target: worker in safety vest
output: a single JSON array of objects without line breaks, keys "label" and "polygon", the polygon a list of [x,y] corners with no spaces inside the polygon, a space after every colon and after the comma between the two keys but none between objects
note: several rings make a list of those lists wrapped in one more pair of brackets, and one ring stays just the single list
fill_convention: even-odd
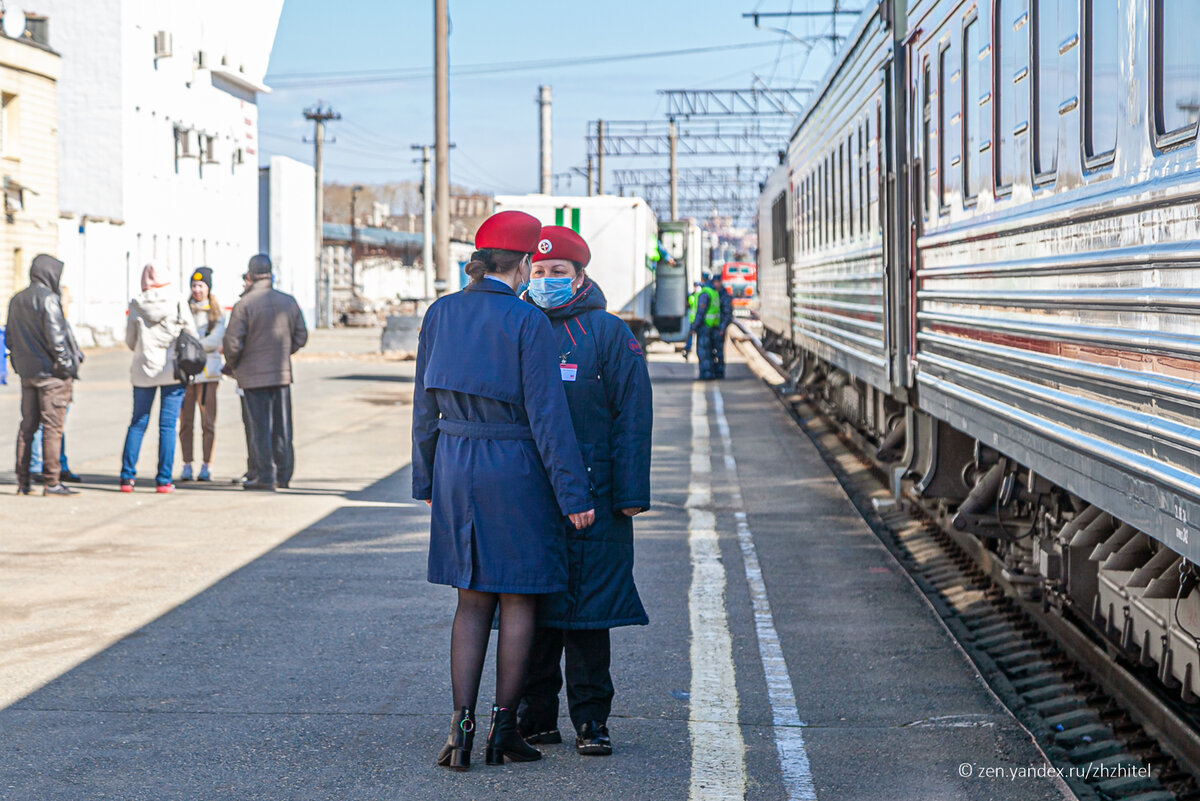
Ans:
[{"label": "worker in safety vest", "polygon": [[733,298],[730,289],[724,286],[721,274],[717,272],[711,280],[711,287],[717,294],[719,301],[719,321],[717,329],[713,333],[712,338],[714,379],[725,379],[725,352],[726,330],[733,320]]},{"label": "worker in safety vest", "polygon": [[719,332],[721,319],[720,308],[720,298],[717,290],[705,282],[689,299],[689,307],[688,316],[691,333],[696,336],[696,349],[699,365],[699,380],[708,380],[716,377],[714,360],[715,354],[713,339]]}]

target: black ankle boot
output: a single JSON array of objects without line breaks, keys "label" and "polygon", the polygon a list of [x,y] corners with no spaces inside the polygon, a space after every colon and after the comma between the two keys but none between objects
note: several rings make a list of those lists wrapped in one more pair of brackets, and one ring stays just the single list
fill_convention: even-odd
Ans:
[{"label": "black ankle boot", "polygon": [[473,744],[475,725],[474,712],[470,708],[464,707],[453,714],[450,734],[445,745],[439,754],[437,764],[458,771],[465,771],[469,769],[471,751]]},{"label": "black ankle boot", "polygon": [[527,744],[518,730],[515,710],[493,706],[492,719],[485,752],[485,760],[487,765],[503,765],[506,757],[511,761],[518,762],[536,761],[542,758],[541,752]]}]

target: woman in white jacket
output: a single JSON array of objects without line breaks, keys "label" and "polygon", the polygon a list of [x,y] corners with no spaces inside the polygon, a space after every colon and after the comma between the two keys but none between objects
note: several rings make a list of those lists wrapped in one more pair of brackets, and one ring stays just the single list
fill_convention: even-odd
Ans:
[{"label": "woman in white jacket", "polygon": [[124,445],[120,478],[122,492],[133,492],[138,457],[156,392],[160,389],[159,442],[156,484],[158,493],[173,492],[172,476],[177,422],[186,387],[175,374],[175,343],[183,329],[196,336],[197,330],[191,313],[185,301],[160,280],[153,265],[147,264],[142,273],[140,294],[130,302],[127,321],[126,344],[135,352],[130,369],[133,388],[133,412]]},{"label": "woman in white jacket", "polygon": [[[179,432],[183,465],[180,481],[211,481],[210,469],[214,444],[218,393],[222,365],[221,346],[226,326],[226,321],[219,302],[212,294],[212,269],[207,267],[199,267],[192,274],[189,307],[200,340],[208,357],[204,370],[186,388],[179,423]],[[203,461],[198,476],[193,475],[194,416],[197,404],[200,409],[202,436],[202,451]]]}]

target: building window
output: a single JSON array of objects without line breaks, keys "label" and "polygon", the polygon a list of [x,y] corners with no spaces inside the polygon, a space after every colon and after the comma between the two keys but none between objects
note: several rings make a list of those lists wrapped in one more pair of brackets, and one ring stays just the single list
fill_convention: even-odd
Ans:
[{"label": "building window", "polygon": [[1192,0],[1155,0],[1152,22],[1152,57],[1155,68],[1154,93],[1154,109],[1157,144],[1162,147],[1195,137],[1200,106],[1200,51],[1195,42],[1195,32],[1200,22],[1200,5]]},{"label": "building window", "polygon": [[200,139],[205,163],[211,164],[216,163],[215,154],[215,137],[210,135],[202,135]]},{"label": "building window", "polygon": [[1117,131],[1118,110],[1121,95],[1118,80],[1118,30],[1120,23],[1116,0],[1084,0],[1084,34],[1081,38],[1084,44],[1084,85],[1083,100],[1085,155],[1091,162],[1111,161],[1115,150]]},{"label": "building window", "polygon": [[190,158],[195,156],[191,147],[191,132],[182,128],[174,128],[175,148],[175,158],[178,159]]},{"label": "building window", "polygon": [[15,159],[19,157],[19,138],[18,99],[16,94],[6,93],[0,93],[0,155],[6,158]]},{"label": "building window", "polygon": [[1028,0],[999,0],[996,5],[996,16],[994,44],[998,52],[993,53],[994,74],[993,97],[993,164],[997,194],[1006,194],[1010,191],[1017,173],[1015,140],[1018,128],[1025,125],[1027,118],[1023,113],[1023,104],[1028,94],[1021,91],[1020,85],[1028,79]]},{"label": "building window", "polygon": [[962,169],[965,200],[973,200],[978,196],[980,189],[979,141],[981,112],[981,103],[985,90],[980,80],[981,74],[979,44],[979,26],[977,17],[972,17],[965,25],[963,31],[962,66],[962,110]]},{"label": "building window", "polygon": [[1031,35],[1032,41],[1031,51],[1034,55],[1032,94],[1032,120],[1034,175],[1040,179],[1051,179],[1056,171],[1058,151],[1060,88],[1060,72],[1068,61],[1060,55],[1060,46],[1070,29],[1070,18],[1067,7],[1074,4],[1069,0],[1034,0]]}]

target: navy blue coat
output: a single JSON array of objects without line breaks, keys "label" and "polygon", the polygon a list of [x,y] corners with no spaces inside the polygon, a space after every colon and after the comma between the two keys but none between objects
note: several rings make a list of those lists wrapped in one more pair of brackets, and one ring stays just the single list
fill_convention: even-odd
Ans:
[{"label": "navy blue coat", "polygon": [[494,593],[549,593],[567,589],[565,516],[593,508],[587,475],[574,434],[557,363],[558,350],[546,315],[520,300],[506,284],[486,278],[460,292],[438,299],[426,312],[419,341],[413,405],[413,497],[432,501],[428,578],[429,582]]},{"label": "navy blue coat", "polygon": [[570,581],[567,591],[542,598],[539,607],[539,626],[570,629],[601,629],[649,623],[634,582],[633,519],[618,511],[625,508],[649,508],[652,412],[652,389],[642,348],[626,324],[606,311],[606,301],[599,287],[589,279],[569,303],[548,311],[558,342],[555,365],[574,365],[562,370],[571,419],[587,466],[596,515],[595,525],[581,531],[566,527]]}]

